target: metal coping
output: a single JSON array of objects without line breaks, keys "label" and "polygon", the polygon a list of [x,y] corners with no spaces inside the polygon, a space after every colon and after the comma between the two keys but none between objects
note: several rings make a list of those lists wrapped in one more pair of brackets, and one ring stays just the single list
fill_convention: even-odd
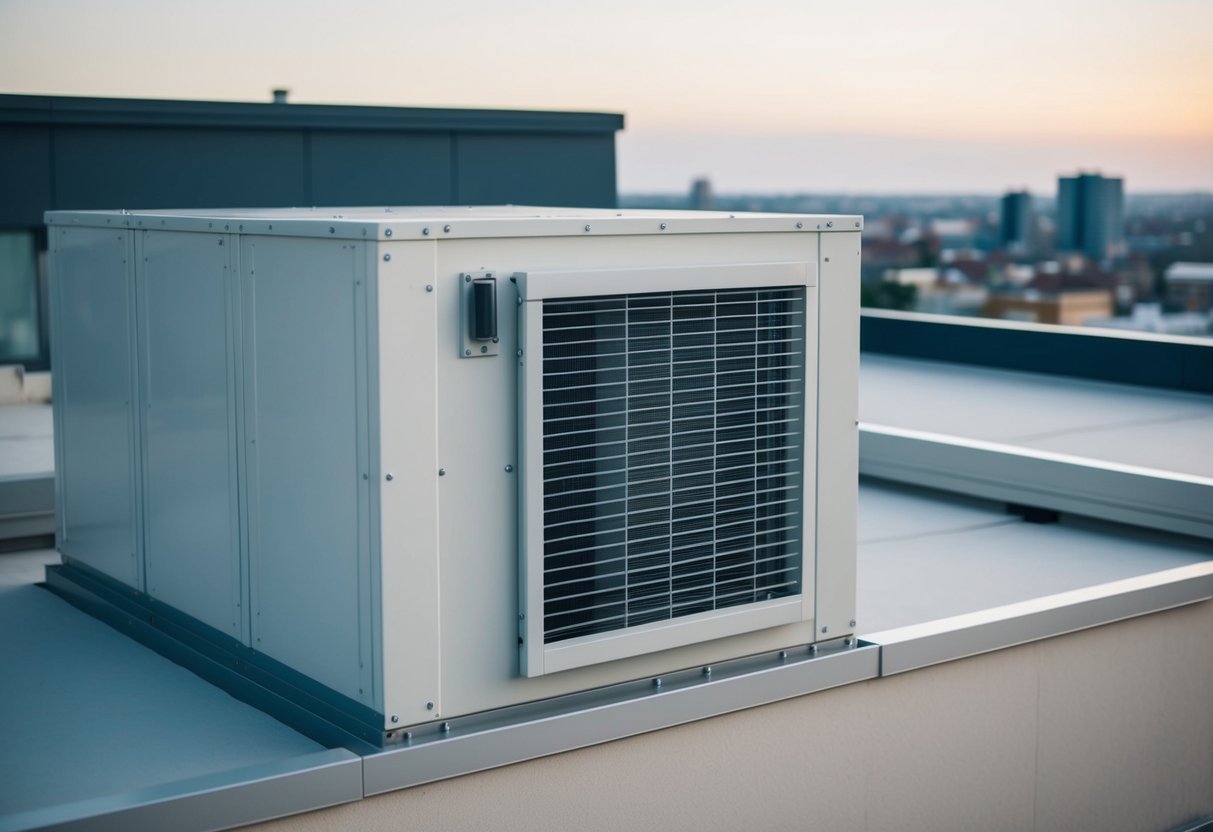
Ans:
[{"label": "metal coping", "polygon": [[1213,480],[1193,475],[1107,462],[1007,444],[970,439],[860,422],[859,464],[862,475],[971,495],[1003,502],[1041,507],[1213,540]]},{"label": "metal coping", "polygon": [[913,358],[1168,389],[1213,394],[1213,339],[1206,339],[1127,332],[1093,328],[1060,326],[866,309],[861,314],[861,351]]},{"label": "metal coping", "polygon": [[204,101],[25,95],[0,95],[0,124],[22,124],[60,126],[145,127],[190,127],[244,129],[316,129],[413,132],[614,133],[624,128],[624,115],[612,113],[316,104]]}]

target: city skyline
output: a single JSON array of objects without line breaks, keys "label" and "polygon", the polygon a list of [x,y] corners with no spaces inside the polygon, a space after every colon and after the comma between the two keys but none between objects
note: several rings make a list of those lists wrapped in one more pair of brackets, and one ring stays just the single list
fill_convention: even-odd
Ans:
[{"label": "city skyline", "polygon": [[335,9],[316,2],[218,0],[204,7],[176,2],[52,0],[37,4],[0,0],[0,93],[268,101],[272,87],[291,88],[291,102],[621,111],[628,123],[619,140],[619,191],[683,192],[695,177],[708,176],[718,191],[995,192],[1024,187],[1045,194],[1057,175],[1082,169],[1124,176],[1129,191],[1213,190],[1213,56],[1203,43],[1213,27],[1213,4],[1190,0],[972,4],[943,0],[910,5],[883,0],[838,7],[780,0],[755,7],[717,0],[653,4],[622,0],[601,11],[541,0],[504,6],[481,0],[445,7],[360,0]]}]

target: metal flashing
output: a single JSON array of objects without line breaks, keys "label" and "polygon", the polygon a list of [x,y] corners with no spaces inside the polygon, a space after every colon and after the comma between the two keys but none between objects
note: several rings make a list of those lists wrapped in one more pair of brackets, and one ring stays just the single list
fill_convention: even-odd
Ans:
[{"label": "metal flashing", "polygon": [[860,474],[1014,503],[1045,508],[1213,539],[1213,480],[1195,475],[1137,467],[1017,446],[861,422],[860,427]]},{"label": "metal flashing", "polygon": [[865,635],[863,640],[880,646],[881,676],[888,676],[1189,604],[1213,599],[1213,561],[1172,569],[948,618]]},{"label": "metal flashing", "polygon": [[581,748],[870,679],[878,675],[879,647],[865,644],[853,646],[835,642],[817,652],[805,647],[734,661],[707,668],[694,668],[665,676],[557,698],[428,726],[424,734],[414,733],[405,746],[370,755],[364,759],[365,792],[367,796]]}]

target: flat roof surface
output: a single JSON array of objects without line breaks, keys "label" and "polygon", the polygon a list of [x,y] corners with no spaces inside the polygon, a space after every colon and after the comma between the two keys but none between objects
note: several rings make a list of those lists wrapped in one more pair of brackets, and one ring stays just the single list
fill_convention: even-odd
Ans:
[{"label": "flat roof surface", "polygon": [[[115,794],[317,752],[323,747],[79,610],[43,588],[27,583],[30,555],[0,555],[0,664],[5,670],[0,693],[0,816]],[[54,562],[53,553],[42,552],[32,557]],[[11,569],[4,563],[20,557],[23,563]]]},{"label": "flat roof surface", "polygon": [[1213,398],[1200,394],[866,353],[861,354],[860,422],[992,442],[1122,464],[1213,478]]}]

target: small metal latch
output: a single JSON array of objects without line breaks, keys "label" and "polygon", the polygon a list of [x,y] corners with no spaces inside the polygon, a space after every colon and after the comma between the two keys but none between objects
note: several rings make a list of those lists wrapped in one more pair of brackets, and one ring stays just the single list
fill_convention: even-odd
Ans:
[{"label": "small metal latch", "polygon": [[459,356],[465,358],[485,357],[499,354],[499,343],[497,298],[497,279],[493,272],[461,273],[459,277],[460,303],[460,329]]}]

